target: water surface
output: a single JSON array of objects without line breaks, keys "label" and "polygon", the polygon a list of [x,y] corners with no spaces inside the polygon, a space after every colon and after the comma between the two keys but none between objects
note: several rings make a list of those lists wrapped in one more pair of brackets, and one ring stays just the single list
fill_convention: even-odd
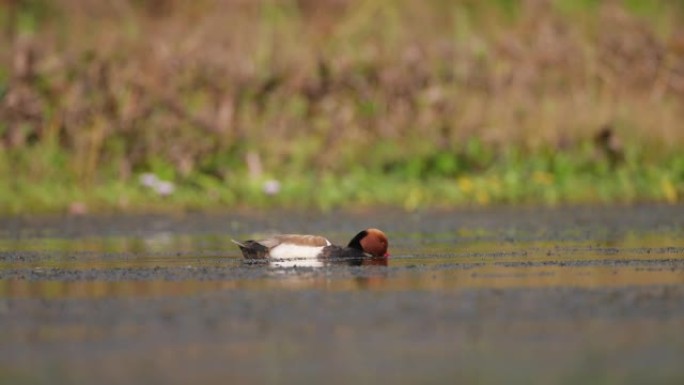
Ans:
[{"label": "water surface", "polygon": [[[535,208],[450,211],[307,214],[289,212],[162,216],[27,217],[0,219],[0,369],[0,380],[14,383],[131,382],[183,383],[192,380],[215,384],[236,381],[243,383],[325,381],[335,383],[392,381],[398,383],[432,382],[581,383],[637,383],[648,382],[679,383],[684,380],[684,261],[684,206],[640,206],[636,207],[539,209]],[[251,238],[272,232],[320,233],[341,244],[365,227],[380,227],[389,235],[391,257],[386,266],[287,267],[245,263],[231,239]]]}]

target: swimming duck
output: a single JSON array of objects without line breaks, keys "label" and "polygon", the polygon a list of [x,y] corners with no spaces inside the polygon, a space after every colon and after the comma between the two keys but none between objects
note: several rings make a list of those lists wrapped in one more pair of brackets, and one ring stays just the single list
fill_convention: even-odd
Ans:
[{"label": "swimming duck", "polygon": [[275,235],[259,241],[249,240],[242,242],[234,241],[240,248],[244,257],[250,259],[263,259],[267,258],[278,259],[303,258],[332,259],[342,259],[359,260],[365,258],[385,258],[389,257],[388,248],[388,239],[382,231],[374,228],[370,228],[360,232],[350,241],[346,247],[334,245],[325,237],[314,235],[286,234]]}]

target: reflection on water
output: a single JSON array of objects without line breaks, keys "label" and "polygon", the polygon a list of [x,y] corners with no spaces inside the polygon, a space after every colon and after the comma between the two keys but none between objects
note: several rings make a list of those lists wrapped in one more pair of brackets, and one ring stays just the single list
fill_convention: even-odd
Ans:
[{"label": "reflection on water", "polygon": [[184,252],[200,250],[228,250],[233,248],[228,236],[210,236],[192,235],[163,232],[148,234],[144,237],[134,236],[123,236],[101,237],[92,236],[83,238],[55,238],[51,237],[43,238],[0,239],[0,250],[6,251],[41,252],[80,252],[124,253],[145,254],[174,251],[179,252]]},{"label": "reflection on water", "polygon": [[163,296],[186,296],[204,292],[235,288],[239,286],[236,282],[214,281],[36,281],[14,280],[2,280],[0,284],[0,298],[42,298],[49,299],[72,298],[136,297]]}]

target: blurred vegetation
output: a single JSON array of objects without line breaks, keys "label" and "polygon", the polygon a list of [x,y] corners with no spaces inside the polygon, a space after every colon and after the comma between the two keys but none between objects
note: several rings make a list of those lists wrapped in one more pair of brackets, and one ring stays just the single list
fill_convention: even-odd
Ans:
[{"label": "blurred vegetation", "polygon": [[[684,0],[426,0],[134,0],[110,2],[79,0],[0,0],[0,212],[115,210],[241,207],[319,207],[390,205],[411,209],[428,206],[536,203],[548,204],[651,201],[678,202],[684,195]],[[143,174],[174,184],[172,190],[156,190],[140,183]]]}]

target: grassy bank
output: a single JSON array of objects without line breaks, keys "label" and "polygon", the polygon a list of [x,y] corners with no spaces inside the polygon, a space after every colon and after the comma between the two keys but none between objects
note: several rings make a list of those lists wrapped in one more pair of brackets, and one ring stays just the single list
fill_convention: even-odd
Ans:
[{"label": "grassy bank", "polygon": [[0,212],[73,210],[78,211],[237,207],[329,207],[388,204],[408,208],[507,203],[540,203],[544,204],[653,201],[676,202],[684,197],[684,34],[684,2],[674,1],[578,1],[572,0],[490,1],[383,1],[379,0],[219,1],[141,0],[115,5],[79,0],[18,0],[0,4],[0,137]]}]

